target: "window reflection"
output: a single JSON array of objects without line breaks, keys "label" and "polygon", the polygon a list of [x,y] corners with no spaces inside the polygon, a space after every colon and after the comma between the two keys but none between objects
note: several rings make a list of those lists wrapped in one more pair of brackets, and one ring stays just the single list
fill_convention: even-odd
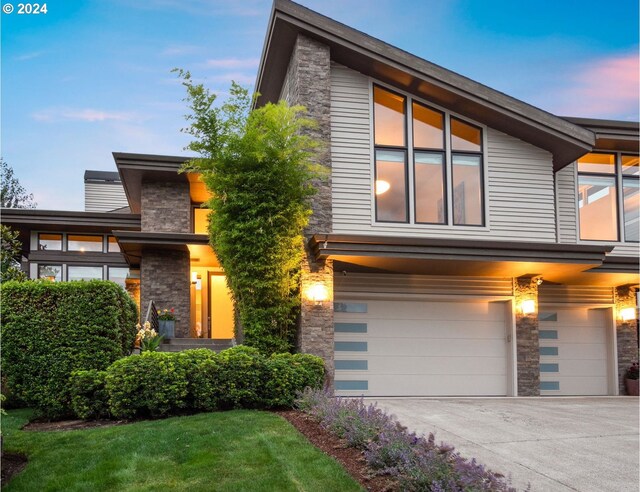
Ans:
[{"label": "window reflection", "polygon": [[103,280],[103,266],[68,266],[67,271],[67,276],[69,281],[74,281],[83,280],[87,281],[92,280]]},{"label": "window reflection", "polygon": [[109,236],[108,239],[108,252],[111,253],[116,253],[121,251],[118,243],[115,237],[113,236]]},{"label": "window reflection", "polygon": [[451,140],[452,150],[458,151],[481,152],[482,148],[481,139],[481,130],[474,126],[470,125],[452,117],[450,120],[451,128]]},{"label": "window reflection", "polygon": [[405,155],[404,151],[376,150],[376,220],[386,222],[407,222],[408,217],[407,204],[406,174]]},{"label": "window reflection", "polygon": [[452,154],[453,204],[453,221],[455,225],[482,225],[483,223],[481,158],[477,155]]},{"label": "window reflection", "polygon": [[210,209],[206,208],[199,208],[197,207],[193,209],[194,213],[193,218],[193,232],[197,234],[208,234],[208,226],[209,222],[208,217]]},{"label": "window reflection", "polygon": [[625,241],[636,242],[640,241],[640,230],[639,226],[640,218],[640,182],[636,179],[625,178],[623,181],[623,191],[624,199],[623,203],[624,211],[624,229]]},{"label": "window reflection", "polygon": [[419,148],[440,149],[444,149],[444,114],[430,109],[414,102],[412,106],[413,116],[413,146]]},{"label": "window reflection", "polygon": [[618,240],[617,221],[617,203],[615,177],[588,175],[579,175],[579,194],[580,238],[586,240]]},{"label": "window reflection", "polygon": [[445,223],[444,174],[444,157],[442,153],[438,153],[416,152],[414,157],[415,165],[415,206],[416,222],[423,223],[434,223],[441,224]]},{"label": "window reflection", "polygon": [[112,281],[124,288],[126,285],[126,280],[129,274],[129,268],[123,267],[108,267],[108,280]]},{"label": "window reflection", "polygon": [[67,244],[68,251],[89,252],[103,252],[103,236],[77,235],[68,235]]},{"label": "window reflection", "polygon": [[47,265],[39,264],[38,267],[38,278],[54,282],[58,282],[62,281],[62,265]]},{"label": "window reflection", "polygon": [[581,172],[599,173],[610,174],[615,174],[615,164],[616,158],[615,154],[590,153],[578,159],[578,171]]},{"label": "window reflection", "polygon": [[43,251],[62,251],[62,234],[38,233],[38,250]]},{"label": "window reflection", "polygon": [[399,146],[400,147],[405,146],[405,98],[401,96],[382,89],[378,87],[374,87],[374,123],[375,145]]}]

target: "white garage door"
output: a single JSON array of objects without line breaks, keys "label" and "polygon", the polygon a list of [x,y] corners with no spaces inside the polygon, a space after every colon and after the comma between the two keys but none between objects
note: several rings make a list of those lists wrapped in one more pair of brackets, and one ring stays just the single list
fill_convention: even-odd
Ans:
[{"label": "white garage door", "polygon": [[368,396],[494,396],[507,394],[507,347],[506,304],[502,302],[472,302],[352,300],[342,300],[335,305],[335,385],[337,394],[346,395],[362,394]]},{"label": "white garage door", "polygon": [[558,308],[542,306],[539,311],[540,361],[540,383],[541,395],[608,395],[608,372],[608,343],[607,329],[610,310],[606,309],[568,308]]}]

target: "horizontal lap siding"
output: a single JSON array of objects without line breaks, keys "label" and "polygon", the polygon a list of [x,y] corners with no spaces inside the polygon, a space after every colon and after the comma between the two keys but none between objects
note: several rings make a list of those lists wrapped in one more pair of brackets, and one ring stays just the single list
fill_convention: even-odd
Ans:
[{"label": "horizontal lap siding", "polygon": [[85,185],[85,211],[92,212],[106,212],[128,206],[128,202],[122,184],[116,183],[95,183],[87,182]]},{"label": "horizontal lap siding", "polygon": [[462,277],[388,274],[354,274],[350,273],[346,275],[337,274],[334,278],[334,289],[337,294],[369,293],[384,294],[452,295],[471,296],[513,296],[513,290],[512,279],[508,278],[488,277]]},{"label": "horizontal lap siding", "polygon": [[371,175],[372,171],[371,155],[370,98],[368,78],[357,72],[336,64],[332,64],[331,97],[331,143],[333,198],[333,232],[338,233],[355,233],[407,237],[455,237],[462,238],[520,240],[544,242],[556,242],[552,161],[548,152],[494,130],[487,131],[489,228],[481,230],[467,228],[402,225],[372,225]]},{"label": "horizontal lap siding", "polygon": [[577,191],[575,171],[575,162],[559,171],[556,174],[557,199],[558,213],[559,242],[564,243],[577,243]]}]

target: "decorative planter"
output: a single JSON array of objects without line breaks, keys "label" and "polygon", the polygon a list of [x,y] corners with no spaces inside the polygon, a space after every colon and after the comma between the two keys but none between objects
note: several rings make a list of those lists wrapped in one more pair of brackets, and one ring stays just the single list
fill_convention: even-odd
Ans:
[{"label": "decorative planter", "polygon": [[166,339],[175,337],[175,320],[159,320],[159,335],[163,336]]},{"label": "decorative planter", "polygon": [[639,386],[640,380],[636,379],[635,380],[631,379],[625,378],[625,383],[627,395],[632,396],[639,396]]}]

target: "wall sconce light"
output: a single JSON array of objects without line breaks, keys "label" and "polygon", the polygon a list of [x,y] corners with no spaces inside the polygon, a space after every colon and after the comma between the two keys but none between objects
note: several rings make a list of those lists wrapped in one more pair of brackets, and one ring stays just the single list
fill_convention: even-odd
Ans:
[{"label": "wall sconce light", "polygon": [[201,290],[202,286],[201,277],[197,272],[192,272],[191,275],[191,283],[195,286],[196,290]]},{"label": "wall sconce light", "polygon": [[321,283],[315,283],[308,287],[306,293],[306,297],[311,301],[315,302],[316,305],[319,305],[323,302],[329,300],[329,294],[327,286]]},{"label": "wall sconce light", "polygon": [[636,319],[636,309],[633,307],[628,307],[620,310],[619,315],[620,315],[620,319],[624,322],[628,322]]},{"label": "wall sconce light", "polygon": [[527,315],[527,316],[532,314],[535,313],[535,300],[531,299],[527,299],[529,300],[523,300],[521,304],[521,308],[522,314]]}]

